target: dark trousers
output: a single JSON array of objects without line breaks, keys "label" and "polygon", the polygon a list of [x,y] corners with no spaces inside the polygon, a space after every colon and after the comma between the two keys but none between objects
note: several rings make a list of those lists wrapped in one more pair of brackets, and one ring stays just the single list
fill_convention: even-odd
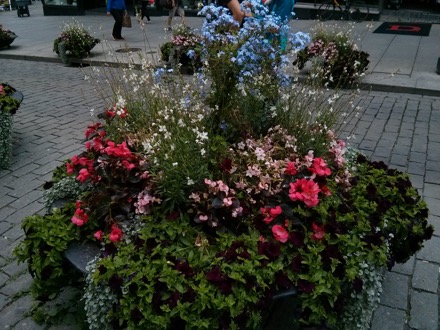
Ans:
[{"label": "dark trousers", "polygon": [[141,4],[141,19],[142,21],[145,16],[149,22],[150,20],[150,16],[149,16],[147,7],[148,3],[147,1],[142,1]]},{"label": "dark trousers", "polygon": [[112,34],[115,38],[122,38],[122,34],[121,36],[122,30],[122,24],[123,20],[124,10],[111,9],[110,12],[112,15],[115,21]]}]

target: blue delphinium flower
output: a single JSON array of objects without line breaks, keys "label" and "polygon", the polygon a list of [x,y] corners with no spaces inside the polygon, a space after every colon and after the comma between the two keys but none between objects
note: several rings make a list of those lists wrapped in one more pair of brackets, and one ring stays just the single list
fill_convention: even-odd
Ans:
[{"label": "blue delphinium flower", "polygon": [[191,59],[194,59],[196,55],[195,50],[191,49],[185,54]]}]

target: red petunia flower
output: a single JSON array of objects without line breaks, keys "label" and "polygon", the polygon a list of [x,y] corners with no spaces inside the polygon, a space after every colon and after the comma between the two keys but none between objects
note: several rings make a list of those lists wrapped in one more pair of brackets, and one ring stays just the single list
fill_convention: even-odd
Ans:
[{"label": "red petunia flower", "polygon": [[314,158],[312,166],[308,169],[313,173],[314,173],[319,176],[328,176],[331,174],[331,170],[327,167],[327,165],[323,159],[318,157],[319,158]]},{"label": "red petunia flower", "polygon": [[121,229],[115,224],[113,225],[112,226],[112,230],[109,236],[110,241],[114,242],[114,243],[119,241],[122,239],[123,233]]},{"label": "red petunia flower", "polygon": [[297,172],[296,166],[294,162],[289,162],[287,165],[286,169],[285,170],[285,174],[291,175],[295,175]]},{"label": "red petunia flower", "polygon": [[300,179],[293,183],[290,183],[289,198],[293,201],[299,200],[303,202],[310,208],[317,205],[319,202],[318,195],[320,191],[319,185],[312,180],[304,179]]}]

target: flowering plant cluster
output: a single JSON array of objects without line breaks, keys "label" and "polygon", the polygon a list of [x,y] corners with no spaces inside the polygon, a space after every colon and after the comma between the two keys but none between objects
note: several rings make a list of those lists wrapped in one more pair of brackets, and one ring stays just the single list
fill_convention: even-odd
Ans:
[{"label": "flowering plant cluster", "polygon": [[[359,315],[361,322],[367,322],[378,296],[374,292],[380,285],[380,269],[408,260],[432,234],[433,228],[427,224],[428,210],[406,175],[347,148],[346,142],[337,138],[338,120],[343,118],[337,96],[295,83],[280,69],[295,38],[287,38],[286,47],[282,46],[282,25],[276,25],[261,5],[252,1],[241,4],[244,10],[253,10],[254,18],[246,21],[242,30],[221,8],[207,7],[207,20],[202,31],[203,66],[188,84],[173,80],[169,70],[143,62],[141,72],[133,65],[121,69],[111,90],[115,93],[107,102],[100,122],[89,126],[86,131],[85,151],[66,162],[64,175],[75,179],[81,187],[70,203],[46,225],[44,215],[26,219],[26,228],[33,227],[32,237],[26,237],[16,250],[20,261],[28,261],[34,269],[38,292],[52,289],[67,274],[62,270],[55,272],[52,262],[39,254],[41,241],[37,239],[39,231],[49,232],[56,225],[58,248],[48,256],[59,266],[63,250],[73,241],[92,242],[100,247],[100,252],[88,265],[84,297],[86,314],[91,329],[127,328],[132,329],[256,329],[270,326],[272,301],[292,294],[295,303],[287,306],[286,328],[315,327],[353,329],[351,316]],[[72,238],[59,234],[65,228]],[[355,112],[346,96],[349,111]]]},{"label": "flowering plant cluster", "polygon": [[100,39],[92,37],[89,32],[82,24],[75,20],[69,23],[65,23],[62,29],[60,36],[55,39],[53,43],[53,51],[60,55],[64,63],[69,63],[68,57],[71,57],[81,59],[87,57],[90,53],[94,46],[100,42]]},{"label": "flowering plant cluster", "polygon": [[0,169],[7,168],[10,162],[12,151],[12,115],[15,114],[21,103],[22,97],[18,97],[13,93],[16,93],[16,89],[8,84],[6,83],[0,83]]},{"label": "flowering plant cluster", "polygon": [[337,31],[318,27],[314,35],[310,44],[302,50],[298,52],[295,63],[299,69],[303,69],[306,63],[312,61],[312,74],[322,79],[322,83],[332,86],[346,86],[351,84],[357,79],[362,76],[367,69],[369,64],[369,54],[358,49],[355,43],[350,40],[350,32]]},{"label": "flowering plant cluster", "polygon": [[20,100],[16,99],[18,98],[13,97],[13,95],[16,91],[16,89],[8,84],[6,83],[0,83],[0,112],[6,113],[15,114],[20,104]]},{"label": "flowering plant cluster", "polygon": [[11,40],[14,40],[17,36],[15,33],[5,28],[0,24],[0,46],[7,45],[9,45]]},{"label": "flowering plant cluster", "polygon": [[201,57],[202,47],[200,34],[193,30],[183,25],[178,25],[173,28],[171,41],[165,42],[160,48],[162,61],[169,62],[174,66],[180,64],[185,67],[188,67],[193,70],[196,70],[202,67]]}]

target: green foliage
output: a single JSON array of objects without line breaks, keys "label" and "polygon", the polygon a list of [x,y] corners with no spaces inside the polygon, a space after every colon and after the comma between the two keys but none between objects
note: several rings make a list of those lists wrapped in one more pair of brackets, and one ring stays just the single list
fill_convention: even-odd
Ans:
[{"label": "green foliage", "polygon": [[0,113],[6,113],[15,114],[15,113],[19,106],[21,102],[21,101],[14,97],[13,96],[13,95],[16,91],[17,90],[8,84],[4,83],[0,83]]},{"label": "green foliage", "polygon": [[[257,245],[258,233],[254,232],[239,238],[227,233],[222,234],[217,237],[208,237],[200,228],[188,226],[188,219],[183,217],[176,220],[156,219],[144,218],[145,224],[138,234],[128,244],[120,245],[116,254],[99,260],[90,280],[92,284],[89,289],[97,285],[109,285],[118,299],[113,308],[108,310],[108,317],[111,322],[130,329],[141,327],[145,329],[169,329],[175,326],[194,328],[217,329],[222,324],[229,327],[256,328],[261,320],[260,311],[267,291],[272,288],[272,275],[283,267],[279,261],[266,265],[263,256],[259,255]],[[247,256],[239,257],[235,262],[220,254],[230,250]],[[221,273],[223,278],[216,282],[215,277]],[[224,292],[217,292],[222,285]]]},{"label": "green foliage", "polygon": [[63,210],[55,209],[53,213],[44,216],[38,215],[30,216],[24,219],[22,227],[26,235],[25,239],[15,248],[14,253],[19,262],[27,262],[31,274],[34,278],[32,285],[32,293],[35,298],[42,300],[52,299],[56,296],[60,288],[68,284],[77,282],[81,277],[68,262],[63,255],[69,244],[80,239],[78,228],[74,226],[70,220],[72,212],[72,207],[67,207]]},{"label": "green foliage", "polygon": [[0,169],[4,169],[8,168],[10,162],[12,151],[12,115],[9,113],[5,113],[0,111]]}]

